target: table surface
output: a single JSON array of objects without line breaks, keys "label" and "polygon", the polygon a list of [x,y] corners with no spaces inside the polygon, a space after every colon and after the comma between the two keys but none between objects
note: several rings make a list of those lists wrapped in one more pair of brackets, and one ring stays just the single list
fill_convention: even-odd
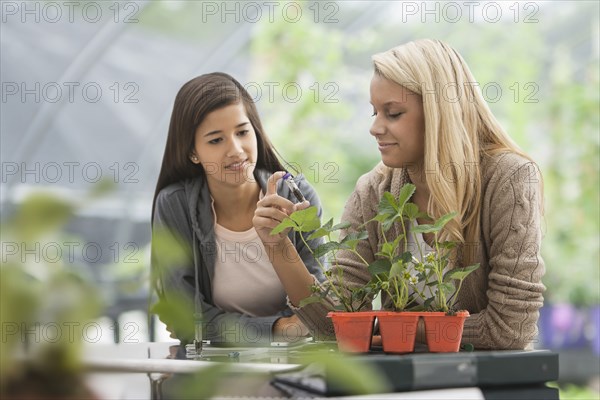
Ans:
[{"label": "table surface", "polygon": [[[151,398],[151,380],[161,379],[168,375],[198,373],[209,369],[217,364],[227,365],[227,372],[238,377],[262,374],[263,378],[261,382],[247,383],[253,393],[234,391],[236,384],[231,383],[225,396],[254,395],[276,397],[282,394],[269,384],[270,377],[277,373],[292,373],[302,368],[294,354],[299,353],[299,348],[244,348],[204,346],[201,358],[185,359],[185,354],[176,342],[161,343],[91,344],[85,347],[84,362],[88,372],[88,381],[92,389],[102,398],[130,399],[135,398]],[[482,391],[475,387],[438,390],[425,390],[402,393],[395,393],[389,396],[382,395],[354,397],[367,399],[382,398],[449,398],[484,399]],[[413,359],[418,360],[420,366],[428,366],[441,360],[451,360],[454,356],[442,354],[412,354],[404,356],[390,356],[401,360]],[[531,352],[504,351],[506,352],[489,352],[457,353],[459,358],[478,358],[485,354],[492,355],[508,356]],[[388,357],[382,354],[374,354],[372,359]],[[319,352],[335,350],[319,347]]]},{"label": "table surface", "polygon": [[218,348],[205,346],[202,357],[195,359],[186,359],[176,358],[176,351],[181,351],[177,343],[138,343],[134,344],[100,345],[90,345],[85,349],[84,362],[88,370],[96,372],[129,372],[152,373],[192,373],[214,366],[215,361],[219,362],[234,361],[228,354],[238,352],[235,362],[228,363],[232,372],[252,371],[259,372],[279,372],[297,369],[300,365],[287,362],[288,349],[260,348]]},{"label": "table surface", "polygon": [[[208,370],[216,364],[212,359],[216,357],[228,357],[229,353],[238,351],[241,355],[233,362],[227,363],[230,374],[258,373],[264,374],[296,370],[301,366],[285,362],[288,349],[275,349],[274,353],[270,354],[271,348],[212,348],[205,346],[204,353],[211,356],[199,360],[175,359],[177,351],[181,351],[177,342],[151,342],[147,343],[107,344],[89,344],[85,347],[83,360],[87,373],[87,381],[93,392],[103,399],[151,399],[151,380],[160,380],[167,374],[179,374],[200,373],[204,370]],[[272,397],[278,397],[281,393],[268,385],[264,381],[258,385],[264,387],[264,389],[251,382],[246,382],[247,386],[254,385],[252,391]]]}]

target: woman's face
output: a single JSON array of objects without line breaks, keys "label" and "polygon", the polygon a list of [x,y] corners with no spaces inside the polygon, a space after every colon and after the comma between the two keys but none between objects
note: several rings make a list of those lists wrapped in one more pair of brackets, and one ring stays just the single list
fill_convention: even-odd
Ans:
[{"label": "woman's face", "polygon": [[376,138],[383,162],[386,166],[395,168],[408,167],[412,165],[421,166],[424,158],[425,127],[423,106],[421,96],[375,73],[370,84],[370,96],[375,118],[369,132]]},{"label": "woman's face", "polygon": [[247,115],[243,104],[239,102],[216,110],[208,114],[196,130],[194,149],[189,158],[196,164],[201,164],[204,169],[209,183],[220,185],[237,186],[249,182],[254,182],[253,174],[257,159],[257,140],[255,131]]}]

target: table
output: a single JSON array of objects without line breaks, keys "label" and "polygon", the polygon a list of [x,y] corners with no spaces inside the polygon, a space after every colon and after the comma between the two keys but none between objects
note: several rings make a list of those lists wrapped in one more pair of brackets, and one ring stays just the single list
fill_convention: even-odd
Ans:
[{"label": "table", "polygon": [[[204,370],[208,370],[217,363],[212,361],[173,359],[179,347],[177,342],[152,343],[86,344],[83,361],[87,374],[87,382],[93,392],[98,394],[99,398],[110,399],[140,399],[161,398],[160,394],[154,392],[159,385],[150,382],[163,382],[164,375],[187,374],[200,373]],[[239,362],[230,364],[227,372],[233,376],[248,373],[256,373],[266,375],[273,373],[291,371],[299,369],[300,365],[274,362]],[[230,348],[227,352],[238,350],[244,354],[242,360],[253,355],[268,354],[269,348],[242,349]],[[279,391],[274,390],[273,394],[278,395]]]},{"label": "table", "polygon": [[[415,398],[498,399],[503,398],[558,399],[558,390],[546,387],[545,382],[558,379],[558,355],[546,350],[481,352],[444,354],[416,353],[404,355],[387,355],[376,351],[369,354],[351,356],[349,360],[375,369],[379,375],[388,380],[390,391],[404,391],[404,393],[378,394],[349,397],[343,385],[330,380],[326,369],[310,378],[307,385],[300,384],[307,376],[306,369],[298,362],[302,353],[337,353],[329,347],[310,344],[297,348],[220,348],[205,346],[199,360],[185,360],[185,352],[174,343],[140,343],[112,345],[88,345],[84,361],[87,368],[90,386],[103,398],[169,398],[180,387],[195,386],[202,391],[218,380],[220,385],[217,398],[248,395],[265,397],[308,396],[326,395],[341,398],[379,399],[388,398]],[[193,373],[204,373],[201,383],[185,380]],[[213,368],[226,365],[227,370],[218,376],[210,374]],[[315,381],[318,391],[312,391]],[[180,359],[166,359],[173,356]]]}]

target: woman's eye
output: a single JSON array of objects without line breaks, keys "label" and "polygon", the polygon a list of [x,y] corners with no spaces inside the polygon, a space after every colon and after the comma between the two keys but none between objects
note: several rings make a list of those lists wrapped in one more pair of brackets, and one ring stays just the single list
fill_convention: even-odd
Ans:
[{"label": "woman's eye", "polygon": [[249,131],[250,130],[244,130],[239,132],[238,131],[238,135],[243,136],[247,135]]},{"label": "woman's eye", "polygon": [[219,143],[222,139],[221,138],[218,138],[211,140],[207,143],[211,144],[215,144]]},{"label": "woman's eye", "polygon": [[373,111],[372,117],[377,116],[377,112],[375,111]]},{"label": "woman's eye", "polygon": [[391,113],[387,115],[391,118],[397,118],[403,114],[402,112],[398,113]]}]

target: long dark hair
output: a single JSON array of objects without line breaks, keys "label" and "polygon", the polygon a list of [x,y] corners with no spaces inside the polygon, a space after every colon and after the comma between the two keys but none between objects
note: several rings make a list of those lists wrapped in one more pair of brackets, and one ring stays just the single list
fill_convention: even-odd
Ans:
[{"label": "long dark hair", "polygon": [[162,189],[173,183],[192,178],[200,177],[205,179],[205,171],[201,165],[192,163],[189,157],[194,147],[196,129],[208,114],[220,108],[241,102],[256,133],[258,154],[256,162],[256,168],[265,169],[271,172],[275,172],[284,169],[277,156],[277,152],[265,134],[254,103],[250,95],[240,83],[231,76],[224,73],[216,72],[199,76],[184,84],[176,96],[170,122],[165,150],[153,200],[151,221],[153,221],[156,198]]}]

